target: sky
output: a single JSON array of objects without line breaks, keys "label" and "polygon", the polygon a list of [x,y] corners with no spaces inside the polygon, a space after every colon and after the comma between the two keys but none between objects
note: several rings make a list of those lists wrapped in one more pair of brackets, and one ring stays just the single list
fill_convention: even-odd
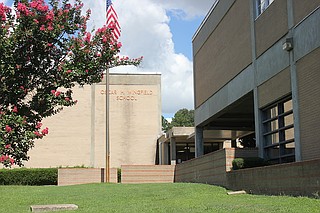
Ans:
[{"label": "sky", "polygon": [[[156,72],[161,73],[162,77],[161,90],[162,88],[162,114],[166,117],[172,117],[176,111],[183,108],[194,109],[193,80],[192,45],[192,37],[213,4],[214,0],[137,0],[113,0],[114,7],[118,15],[118,19],[121,27],[121,36],[119,40],[123,45],[121,49],[121,55],[126,55],[131,58],[144,57],[142,64],[138,68],[129,66],[112,68],[111,72]],[[98,28],[105,24],[105,0],[82,0],[86,8],[90,8],[92,12],[91,19],[89,25]],[[8,5],[13,1],[11,0],[0,0]]]}]

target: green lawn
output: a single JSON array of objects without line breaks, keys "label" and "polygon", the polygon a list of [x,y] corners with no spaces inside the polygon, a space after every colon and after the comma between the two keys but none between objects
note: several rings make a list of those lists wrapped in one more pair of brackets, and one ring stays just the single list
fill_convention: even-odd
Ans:
[{"label": "green lawn", "polygon": [[108,212],[123,212],[127,213],[138,212],[161,212],[165,213],[212,212],[240,212],[247,213],[252,212],[256,213],[261,212],[295,212],[299,213],[310,212],[320,212],[320,200],[302,197],[270,196],[242,195],[226,195],[226,189],[210,185],[200,184],[174,183],[176,184],[129,184],[94,184],[70,186],[0,186],[1,201],[0,204],[0,212],[12,213],[29,212],[30,205],[45,204],[61,204],[63,203],[76,204],[80,207],[76,212],[95,212],[99,213]]}]

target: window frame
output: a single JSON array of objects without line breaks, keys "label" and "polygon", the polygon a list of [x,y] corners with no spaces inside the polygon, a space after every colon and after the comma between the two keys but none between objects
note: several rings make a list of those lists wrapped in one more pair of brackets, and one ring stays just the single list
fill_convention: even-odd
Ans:
[{"label": "window frame", "polygon": [[[266,9],[267,11],[267,8],[276,0],[255,0],[256,7],[255,5],[256,11],[256,18],[258,18]],[[261,5],[266,4],[263,6]]]},{"label": "window frame", "polygon": [[[280,163],[293,162],[295,161],[295,150],[294,127],[294,118],[292,102],[292,96],[288,96],[284,98],[262,109],[261,108],[262,116],[262,126],[263,134],[262,132],[263,144],[263,148],[264,156],[267,161]],[[290,144],[294,144],[293,152],[289,153],[286,153],[286,145]],[[286,138],[286,131],[291,130],[293,131],[292,138]],[[290,102],[291,100],[291,106],[289,110],[285,109],[285,104]],[[289,116],[293,115],[292,116],[292,123],[286,124],[285,121],[286,118],[289,118],[289,122],[291,120]],[[278,149],[277,152],[270,154],[272,151],[272,149]],[[276,113],[272,113],[273,109],[275,109]]]}]

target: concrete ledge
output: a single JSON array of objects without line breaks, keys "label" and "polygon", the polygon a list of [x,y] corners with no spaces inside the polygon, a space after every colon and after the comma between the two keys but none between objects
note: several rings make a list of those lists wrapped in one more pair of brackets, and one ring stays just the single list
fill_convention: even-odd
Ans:
[{"label": "concrete ledge", "polygon": [[56,211],[77,210],[78,208],[78,206],[74,204],[53,204],[51,205],[34,205],[30,206],[31,213],[32,212],[45,212]]},{"label": "concrete ledge", "polygon": [[241,191],[237,191],[227,192],[228,195],[236,195],[243,194],[247,194],[246,191],[242,190]]}]

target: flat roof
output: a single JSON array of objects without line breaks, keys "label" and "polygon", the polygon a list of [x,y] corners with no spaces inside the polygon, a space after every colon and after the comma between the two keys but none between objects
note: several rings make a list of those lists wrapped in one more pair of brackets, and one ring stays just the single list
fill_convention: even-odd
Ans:
[{"label": "flat roof", "polygon": [[114,71],[110,71],[109,74],[118,75],[161,75],[161,72],[124,72]]},{"label": "flat roof", "polygon": [[215,8],[217,4],[220,0],[215,0],[215,1],[208,12],[198,28],[194,34],[192,38],[192,42],[198,34],[199,32],[202,28],[206,22],[212,12]]}]

